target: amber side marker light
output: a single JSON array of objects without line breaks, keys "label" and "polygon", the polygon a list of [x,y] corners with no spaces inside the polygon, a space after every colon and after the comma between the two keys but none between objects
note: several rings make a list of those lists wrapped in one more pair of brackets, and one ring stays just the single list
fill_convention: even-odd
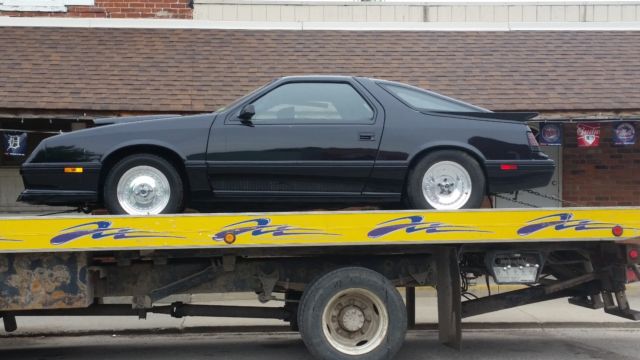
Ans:
[{"label": "amber side marker light", "polygon": [[64,173],[83,173],[84,169],[81,167],[65,167],[64,169]]},{"label": "amber side marker light", "polygon": [[236,238],[235,234],[231,233],[227,233],[224,235],[224,239],[225,243],[230,244],[234,243],[236,239]]},{"label": "amber side marker light", "polygon": [[612,228],[612,232],[614,236],[618,237],[622,236],[624,231],[622,226],[618,225],[617,225]]}]

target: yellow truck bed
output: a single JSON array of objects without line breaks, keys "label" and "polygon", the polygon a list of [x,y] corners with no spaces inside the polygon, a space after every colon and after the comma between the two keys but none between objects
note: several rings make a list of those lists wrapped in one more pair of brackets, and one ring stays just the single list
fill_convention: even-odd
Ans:
[{"label": "yellow truck bed", "polygon": [[117,250],[180,249],[244,247],[341,246],[347,245],[430,244],[572,241],[621,241],[640,237],[640,208],[609,208],[511,209],[506,210],[490,209],[454,211],[373,211],[233,214],[193,214],[146,216],[90,216],[10,217],[0,218],[0,253]]}]

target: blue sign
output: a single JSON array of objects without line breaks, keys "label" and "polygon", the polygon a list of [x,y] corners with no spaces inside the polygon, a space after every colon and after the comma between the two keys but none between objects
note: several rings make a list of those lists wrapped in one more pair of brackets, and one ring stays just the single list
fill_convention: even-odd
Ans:
[{"label": "blue sign", "polygon": [[562,139],[563,129],[562,124],[558,123],[540,123],[540,130],[538,138],[540,145],[562,145]]},{"label": "blue sign", "polygon": [[3,133],[3,144],[4,154],[8,156],[25,156],[27,149],[27,133]]},{"label": "blue sign", "polygon": [[613,130],[614,136],[614,145],[634,145],[636,141],[636,133],[634,124],[630,122],[619,122],[614,124]]}]

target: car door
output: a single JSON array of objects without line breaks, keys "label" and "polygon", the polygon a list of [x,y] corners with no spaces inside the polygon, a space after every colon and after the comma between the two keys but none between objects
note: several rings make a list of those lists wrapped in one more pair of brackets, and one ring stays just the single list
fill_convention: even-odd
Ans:
[{"label": "car door", "polygon": [[[373,167],[381,137],[384,115],[381,108],[356,81],[307,81],[278,81],[254,98],[229,110],[222,121],[215,122],[210,135],[207,158],[209,180],[215,196],[334,196],[360,196]],[[242,123],[239,118],[240,110],[248,104],[253,104],[255,113],[249,122]]]}]

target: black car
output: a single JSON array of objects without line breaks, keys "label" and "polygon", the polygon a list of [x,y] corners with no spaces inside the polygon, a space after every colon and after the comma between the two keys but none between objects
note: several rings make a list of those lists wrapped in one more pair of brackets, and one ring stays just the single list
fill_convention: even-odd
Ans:
[{"label": "black car", "polygon": [[51,137],[41,143],[22,166],[21,172],[26,189],[19,197],[20,201],[37,204],[95,207],[104,206],[113,214],[151,214],[180,212],[186,207],[204,210],[213,203],[230,204],[238,201],[268,204],[279,202],[300,203],[324,203],[403,202],[412,209],[454,209],[479,207],[485,195],[543,186],[550,182],[555,163],[541,152],[527,122],[536,113],[497,113],[425,90],[400,83],[360,77],[330,76],[297,76],[277,79],[214,113],[189,116],[147,116],[98,119],[95,127]]}]

